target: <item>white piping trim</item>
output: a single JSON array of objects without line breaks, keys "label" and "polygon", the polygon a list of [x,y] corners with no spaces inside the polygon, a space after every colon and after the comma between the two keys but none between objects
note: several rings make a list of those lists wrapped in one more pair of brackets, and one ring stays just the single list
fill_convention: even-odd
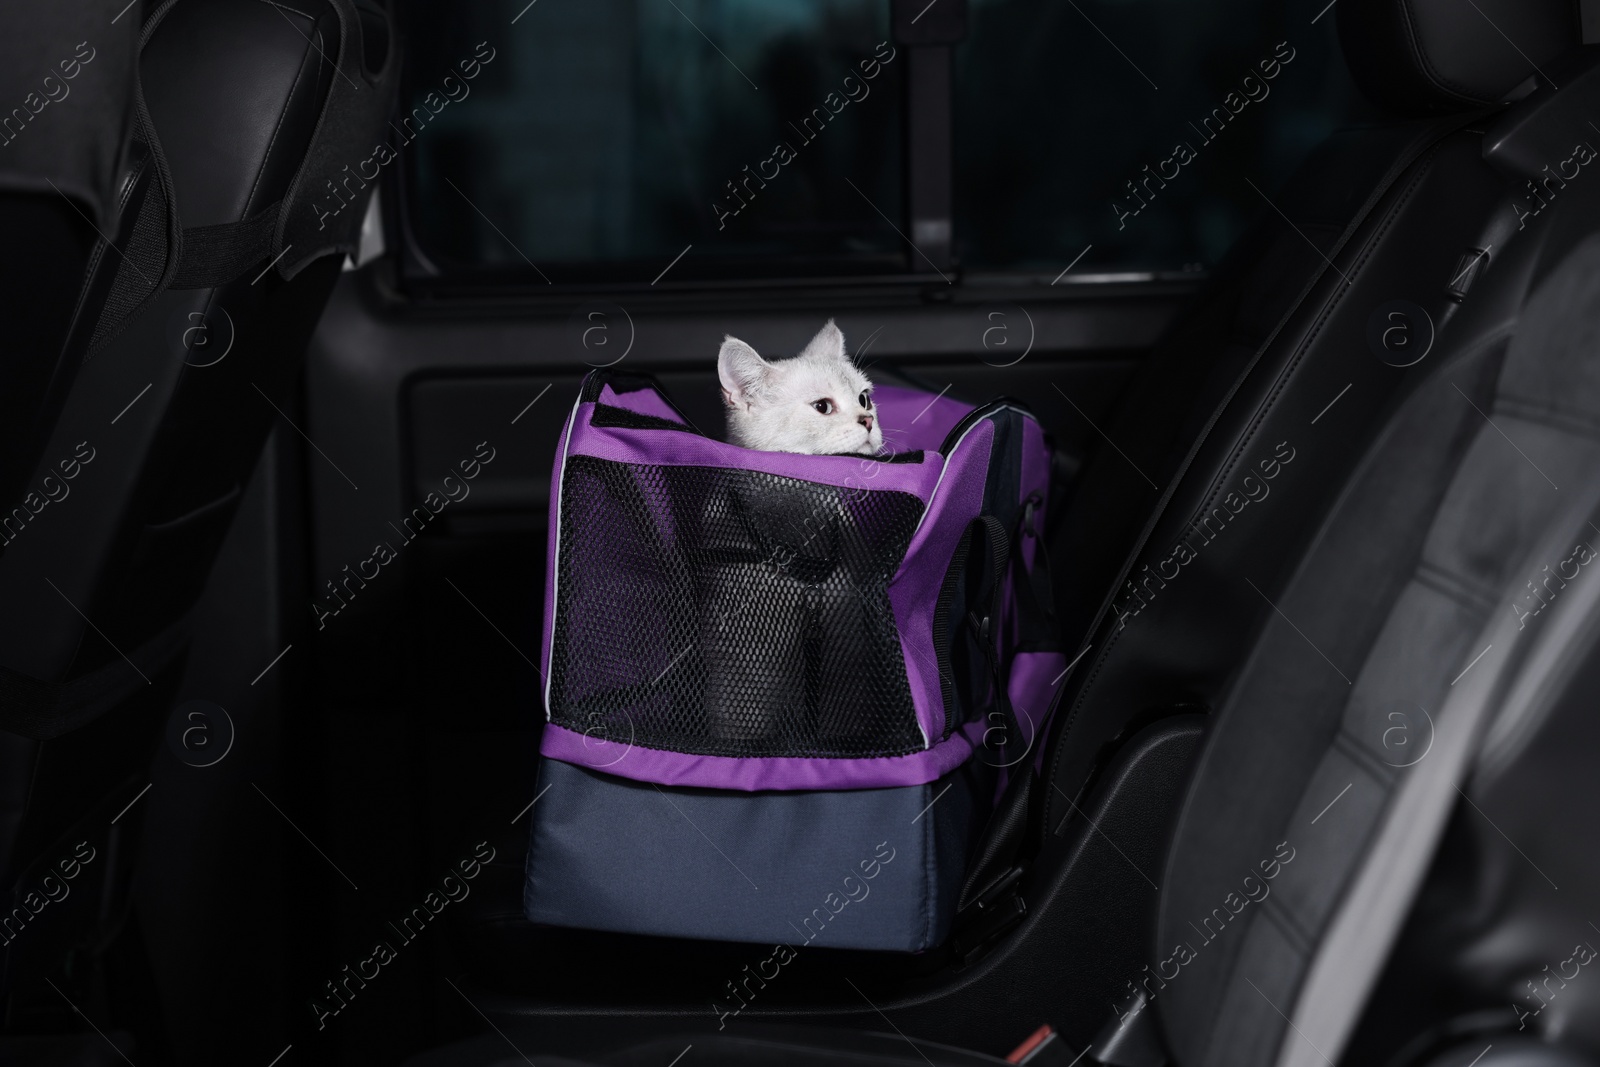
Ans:
[{"label": "white piping trim", "polygon": [[[915,704],[913,699],[913,711],[915,719],[924,743],[922,751],[927,751],[933,747],[933,743],[926,727],[923,723],[920,715],[916,714]],[[937,682],[941,683],[938,688],[942,703],[943,695],[942,684],[943,678],[939,671],[936,662],[934,668],[934,677]],[[904,646],[902,646],[903,661],[904,659]],[[908,675],[907,680],[909,687],[910,679]]]},{"label": "white piping trim", "polygon": [[[968,436],[982,425],[989,417],[977,420],[959,437],[948,453],[944,455],[944,462],[934,488],[930,494],[917,526],[913,532],[911,540],[914,541],[928,515],[932,509],[938,493],[949,467],[951,457],[954,456]],[[1011,404],[1004,404],[993,409],[992,414],[1007,410],[1016,411],[1024,417],[1037,423],[1037,419],[1030,412]]]},{"label": "white piping trim", "polygon": [[[554,539],[554,546],[551,554],[550,599],[552,614],[549,653],[552,661],[554,648],[554,626],[559,594],[561,510],[565,477],[570,448],[570,439],[582,401],[584,391],[581,385],[578,396],[574,403],[568,422],[561,449],[560,473],[555,486],[555,506],[553,510],[553,529],[550,534]],[[544,699],[547,724],[551,720],[551,685],[553,674],[553,662],[547,660],[544,665],[545,675]]]}]

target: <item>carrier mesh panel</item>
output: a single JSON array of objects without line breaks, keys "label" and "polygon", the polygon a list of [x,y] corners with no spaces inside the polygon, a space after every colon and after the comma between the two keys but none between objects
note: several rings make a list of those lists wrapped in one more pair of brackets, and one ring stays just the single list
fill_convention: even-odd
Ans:
[{"label": "carrier mesh panel", "polygon": [[745,757],[871,757],[906,754],[923,748],[887,590],[921,515],[922,502],[910,493],[845,489],[743,470],[637,465],[573,456],[562,486],[558,580],[550,682],[552,722],[601,740],[693,754]]}]

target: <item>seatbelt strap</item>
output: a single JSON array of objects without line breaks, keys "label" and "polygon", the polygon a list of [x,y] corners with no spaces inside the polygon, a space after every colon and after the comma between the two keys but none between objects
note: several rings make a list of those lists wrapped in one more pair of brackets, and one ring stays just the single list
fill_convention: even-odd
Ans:
[{"label": "seatbelt strap", "polygon": [[[191,630],[189,614],[185,614],[134,651],[127,661],[119,657],[86,674],[61,682],[50,682],[0,666],[0,729],[34,740],[48,740],[87,724],[148,684],[145,675],[154,675],[187,650]],[[130,663],[140,664],[135,670]]]},{"label": "seatbelt strap", "polygon": [[182,231],[181,256],[177,270],[167,288],[180,290],[214,288],[235,280],[268,258],[282,203],[281,199],[244,220],[232,223],[186,228]]},{"label": "seatbelt strap", "polygon": [[[177,214],[173,180],[148,110],[136,61],[134,82],[135,104],[134,138],[148,155],[150,188],[145,191],[126,247],[117,250],[119,263],[105,301],[95,321],[85,361],[97,355],[170,285],[181,250],[182,233]],[[144,20],[139,39],[139,55],[178,0],[166,0]]]}]

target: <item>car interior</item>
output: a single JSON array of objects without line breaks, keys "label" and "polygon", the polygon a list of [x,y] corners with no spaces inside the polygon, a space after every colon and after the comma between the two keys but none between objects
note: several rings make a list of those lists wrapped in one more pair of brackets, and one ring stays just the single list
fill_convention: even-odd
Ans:
[{"label": "car interior", "polygon": [[[7,310],[0,404],[0,1064],[477,1067],[1016,1063],[1134,1067],[1576,1067],[1600,1063],[1600,775],[1600,577],[1600,167],[1600,0],[479,0],[59,0],[0,13],[0,299]],[[810,487],[828,537],[740,548],[749,614],[685,624],[755,657],[784,622],[783,581],[823,628],[847,612],[817,593],[842,574],[888,657],[798,643],[806,708],[945,701],[944,735],[810,759],[710,712],[695,743],[660,742],[661,681],[683,660],[663,634],[719,596],[704,567],[660,600],[652,572],[736,550],[678,542],[773,523],[782,486]],[[780,367],[802,366],[834,322],[886,445],[866,458],[743,450],[724,438],[731,338]],[[744,706],[713,655],[696,653],[670,697]],[[869,566],[865,544],[892,496],[909,518]],[[938,652],[929,698],[914,651]],[[616,611],[598,618],[581,597],[599,587]],[[656,479],[606,483],[605,462]]]}]

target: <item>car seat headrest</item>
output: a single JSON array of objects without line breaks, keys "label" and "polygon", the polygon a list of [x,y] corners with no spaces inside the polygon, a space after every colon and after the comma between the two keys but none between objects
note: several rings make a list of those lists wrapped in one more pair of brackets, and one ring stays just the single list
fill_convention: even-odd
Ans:
[{"label": "car seat headrest", "polygon": [[[153,252],[165,266],[158,289],[214,288],[270,257],[272,270],[287,281],[319,258],[357,252],[364,207],[375,173],[356,173],[383,129],[398,91],[400,61],[389,15],[381,0],[305,0],[293,14],[312,23],[310,31],[278,12],[329,68],[315,83],[322,96],[309,137],[280,199],[265,205],[249,202],[267,180],[259,174],[254,186],[210,189],[210,196],[191,196],[189,209],[177,199],[164,136],[194,156],[197,138],[205,141],[204,121],[238,122],[224,107],[205,119],[173,123],[163,135],[155,113],[184,112],[176,103],[202,83],[215,92],[230,76],[263,83],[251,65],[265,71],[282,62],[281,50],[263,36],[257,49],[248,34],[254,7],[270,11],[277,5],[215,2],[204,9],[205,18],[183,17],[203,6],[186,0],[166,0],[144,21],[137,135],[156,158],[171,231],[166,249]],[[219,34],[224,48],[237,49],[236,70],[219,72],[217,63],[200,69],[186,58]],[[236,136],[230,151],[260,154],[264,144],[276,146],[283,116],[267,141]],[[119,326],[96,331],[95,349],[110,340]],[[202,143],[203,164],[228,155]],[[202,170],[188,175],[191,195],[206,176]],[[269,92],[273,107],[299,108],[298,102],[285,103]],[[236,220],[241,194],[251,215]],[[279,39],[288,36],[300,53],[298,42],[269,20]],[[167,18],[178,7],[180,18]]]},{"label": "car seat headrest", "polygon": [[286,280],[323,255],[357,252],[363,212],[342,210],[348,199],[366,200],[355,195],[364,190],[375,175],[358,173],[384,129],[398,93],[400,63],[390,15],[382,0],[324,0],[338,14],[340,38],[337,65],[341,76],[334,79],[303,165],[288,189],[274,235],[272,253],[280,258],[275,268]]},{"label": "car seat headrest", "polygon": [[32,6],[27,16],[7,19],[6,33],[0,36],[0,135],[0,192],[67,196],[102,232],[115,229],[117,185],[131,127],[134,67],[139,31],[137,10],[108,23],[105,5],[91,0],[58,0],[49,4]]},{"label": "car seat headrest", "polygon": [[1589,46],[1571,52],[1543,69],[1553,84],[1541,87],[1499,116],[1485,129],[1483,154],[1486,161],[1509,176],[1547,183],[1550,192],[1563,188],[1596,158],[1600,145],[1600,131],[1593,123],[1600,114],[1600,46]]},{"label": "car seat headrest", "polygon": [[1578,3],[1573,0],[1340,0],[1337,11],[1341,44],[1350,72],[1365,94],[1383,109],[1403,116],[1469,111],[1519,98],[1534,87],[1539,70],[1582,41]]}]

